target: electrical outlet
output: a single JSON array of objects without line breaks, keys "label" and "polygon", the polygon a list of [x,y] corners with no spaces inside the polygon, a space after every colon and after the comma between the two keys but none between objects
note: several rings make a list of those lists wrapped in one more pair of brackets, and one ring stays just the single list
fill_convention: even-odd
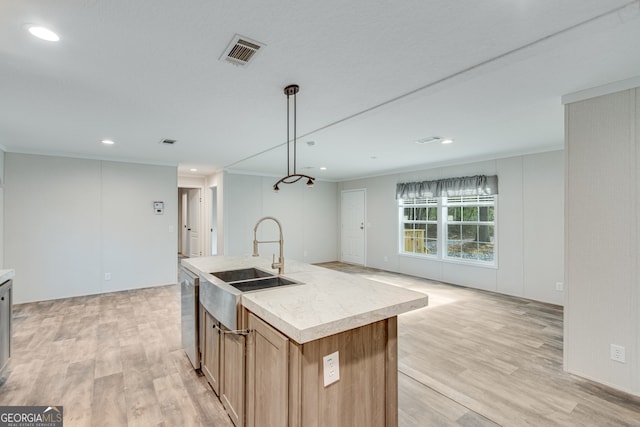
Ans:
[{"label": "electrical outlet", "polygon": [[111,273],[104,273],[104,280],[106,281],[110,281],[111,279]]},{"label": "electrical outlet", "polygon": [[556,285],[556,291],[562,291],[564,290],[564,286],[563,282],[556,282],[555,287]]},{"label": "electrical outlet", "polygon": [[625,351],[625,347],[619,345],[611,344],[610,349],[610,358],[615,361],[623,363],[626,363]]},{"label": "electrical outlet", "polygon": [[324,386],[325,387],[339,380],[339,352],[337,351],[333,353],[323,357]]}]

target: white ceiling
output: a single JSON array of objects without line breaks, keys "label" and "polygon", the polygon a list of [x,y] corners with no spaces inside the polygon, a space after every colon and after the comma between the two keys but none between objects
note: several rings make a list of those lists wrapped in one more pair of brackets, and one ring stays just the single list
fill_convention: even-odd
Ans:
[{"label": "white ceiling", "polygon": [[[182,3],[172,0],[6,0],[0,3],[0,143],[6,151],[48,154],[160,164],[178,165],[181,175],[196,167],[200,175],[223,169],[278,176],[286,172],[286,98],[282,91],[287,84],[298,83],[298,170],[326,180],[341,180],[407,169],[557,149],[563,147],[563,110],[559,98],[565,94],[640,75],[640,0],[405,0],[401,1],[341,0],[190,0]],[[236,33],[267,44],[247,68],[239,68],[218,59]],[[59,33],[61,40],[55,44],[34,38],[25,30],[26,23],[41,24]],[[435,135],[455,139],[453,145],[416,144],[414,140]],[[158,144],[162,138],[177,139],[175,147]],[[99,141],[111,137],[117,144],[104,147]]]}]

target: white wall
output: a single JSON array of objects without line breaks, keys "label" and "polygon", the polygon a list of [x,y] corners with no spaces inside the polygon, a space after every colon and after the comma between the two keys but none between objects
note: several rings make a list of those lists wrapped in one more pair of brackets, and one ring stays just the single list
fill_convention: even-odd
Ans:
[{"label": "white wall", "polygon": [[[456,284],[563,305],[563,292],[556,291],[556,282],[563,282],[563,194],[564,190],[563,151],[551,152],[405,173],[344,182],[339,185],[339,191],[363,188],[367,189],[367,266],[419,276]],[[498,251],[498,268],[482,267],[402,255],[398,255],[398,211],[395,191],[396,183],[473,175],[477,174],[498,175],[499,187],[497,225]]]},{"label": "white wall", "polygon": [[[567,306],[565,313],[565,367],[570,372],[640,396],[640,212],[638,205],[640,198],[640,87],[571,103],[565,107],[566,131],[567,173],[566,258]],[[625,347],[626,363],[621,363],[610,359],[611,343]]]},{"label": "white wall", "polygon": [[[53,299],[174,283],[177,279],[177,187],[176,168],[58,157],[7,153],[5,160],[5,244],[4,265],[16,270],[14,293],[16,303]],[[155,215],[152,201],[165,201],[165,215]],[[111,281],[104,280],[104,273],[111,273]]]},{"label": "white wall", "polygon": [[[263,216],[273,216],[282,223],[284,238],[284,258],[312,263],[337,260],[337,214],[338,210],[336,193],[337,184],[317,181],[313,188],[308,188],[302,183],[281,186],[281,190],[276,194],[271,187],[278,178],[224,173],[224,237],[225,255],[252,254],[253,229],[257,221]],[[278,240],[277,227],[271,222],[266,222],[261,225],[258,235],[258,240]],[[277,244],[264,244],[259,247],[261,256],[270,256],[274,253],[278,254]]]}]

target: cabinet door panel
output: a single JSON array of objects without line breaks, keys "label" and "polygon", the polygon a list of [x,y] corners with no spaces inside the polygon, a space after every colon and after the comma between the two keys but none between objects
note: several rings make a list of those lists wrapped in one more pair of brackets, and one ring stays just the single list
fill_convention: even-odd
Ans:
[{"label": "cabinet door panel", "polygon": [[204,314],[204,342],[201,343],[203,350],[201,370],[214,391],[216,395],[220,395],[220,356],[221,336],[218,323],[206,310],[203,310]]},{"label": "cabinet door panel", "polygon": [[222,403],[235,426],[239,427],[244,425],[245,378],[245,336],[231,333],[226,333],[223,337],[223,362],[224,370],[222,378],[221,399]]},{"label": "cabinet door panel", "polygon": [[249,328],[253,330],[253,345],[249,348],[252,353],[249,359],[248,375],[251,377],[248,382],[252,388],[247,392],[252,394],[248,400],[251,407],[248,412],[251,418],[248,422],[248,426],[265,427],[286,427],[288,423],[288,389],[289,385],[288,368],[288,357],[289,339],[254,315],[249,313]]}]

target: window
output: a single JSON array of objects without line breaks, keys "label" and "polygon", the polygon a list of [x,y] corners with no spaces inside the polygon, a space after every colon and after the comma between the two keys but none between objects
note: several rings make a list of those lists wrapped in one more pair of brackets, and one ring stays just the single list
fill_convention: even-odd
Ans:
[{"label": "window", "polygon": [[402,229],[401,233],[402,237],[402,252],[429,255],[437,255],[438,251],[438,204],[437,199],[422,198],[418,199],[400,200],[400,210]]},{"label": "window", "polygon": [[495,217],[496,195],[480,195],[478,196],[463,196],[432,198],[399,199],[400,231],[400,253],[443,259],[492,265],[496,264],[495,231]]},{"label": "window", "polygon": [[494,239],[495,235],[495,196],[462,196],[458,197],[442,197],[443,215],[446,233],[446,258],[494,263],[495,257]]}]

